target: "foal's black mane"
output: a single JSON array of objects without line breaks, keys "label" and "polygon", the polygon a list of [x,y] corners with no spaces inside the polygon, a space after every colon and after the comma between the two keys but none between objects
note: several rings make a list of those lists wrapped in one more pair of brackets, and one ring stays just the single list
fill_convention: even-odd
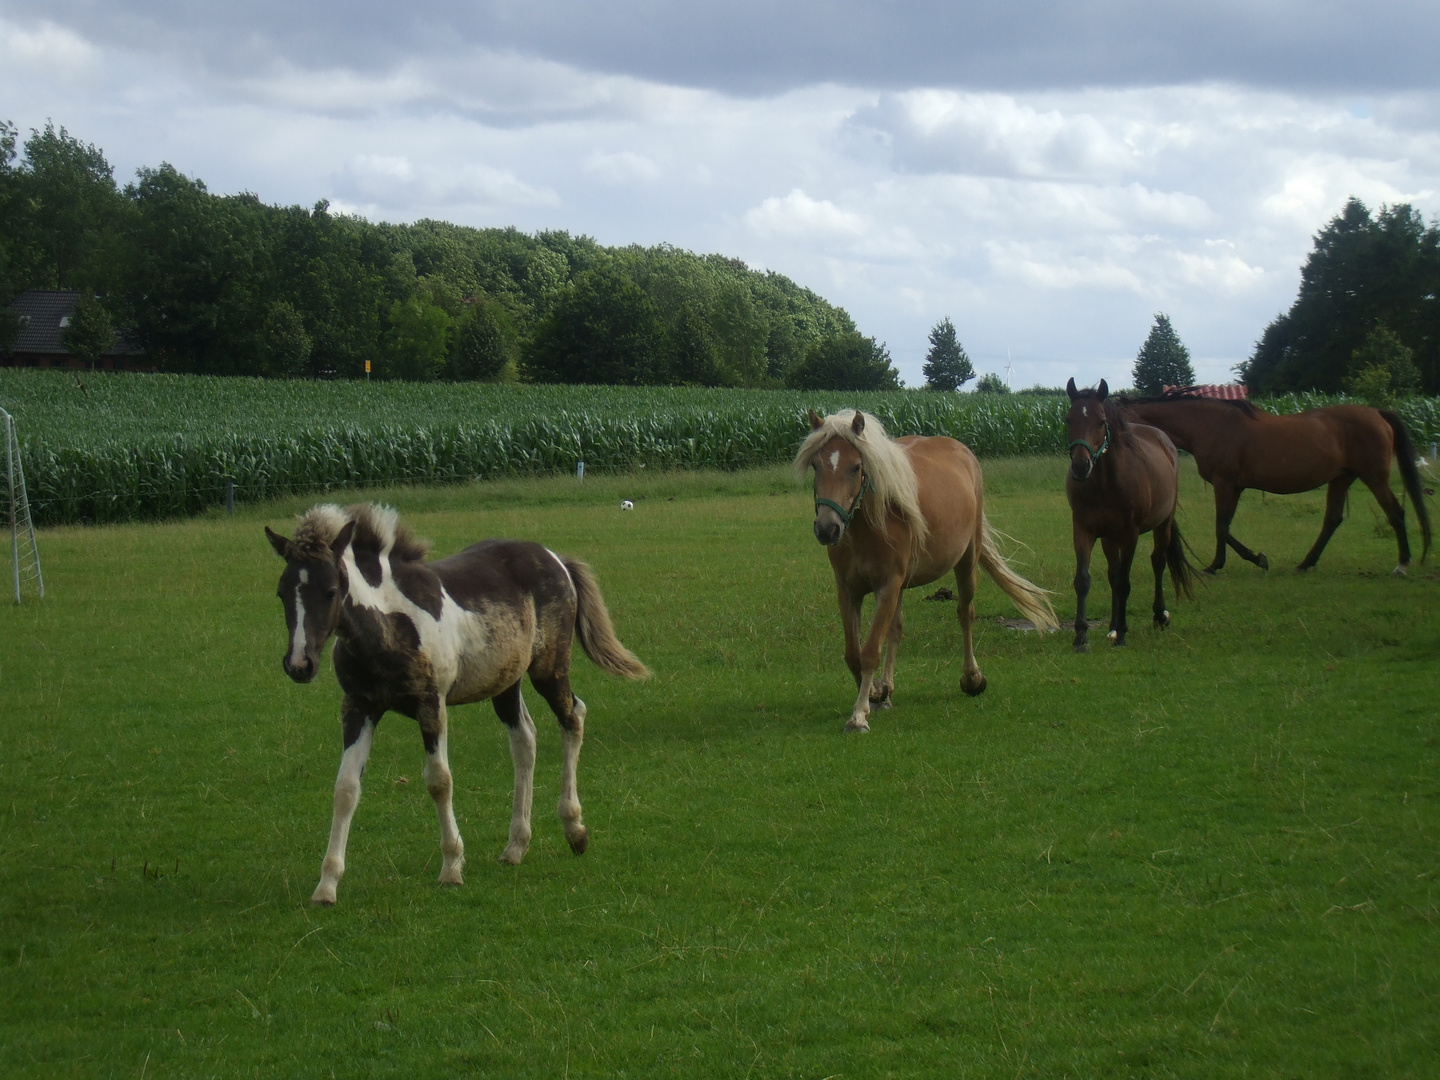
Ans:
[{"label": "foal's black mane", "polygon": [[1256,411],[1250,403],[1242,399],[1227,399],[1206,397],[1196,394],[1163,394],[1155,396],[1130,397],[1126,395],[1120,395],[1120,405],[1123,406],[1157,403],[1198,403],[1202,402],[1226,406],[1238,409],[1248,417],[1254,418]]},{"label": "foal's black mane", "polygon": [[333,504],[318,504],[301,516],[286,556],[301,561],[325,561],[333,559],[330,545],[344,525],[352,521],[356,524],[350,547],[357,551],[378,555],[387,545],[391,545],[390,558],[392,562],[424,562],[430,551],[429,542],[416,536],[391,508],[371,503],[364,503],[342,508]]}]

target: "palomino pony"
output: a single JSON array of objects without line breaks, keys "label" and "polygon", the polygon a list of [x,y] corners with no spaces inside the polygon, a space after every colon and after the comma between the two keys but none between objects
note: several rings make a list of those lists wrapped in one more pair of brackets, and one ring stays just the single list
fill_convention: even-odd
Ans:
[{"label": "palomino pony", "polygon": [[293,680],[306,684],[315,678],[325,641],[336,635],[333,662],[343,695],[341,710],[343,753],[335,787],[331,837],[312,904],[333,905],[344,868],[347,838],[376,724],[391,709],[418,721],[427,756],[423,776],[437,809],[441,832],[441,884],[462,884],[463,846],[452,808],[452,780],[447,756],[448,706],[488,700],[509,730],[515,779],[512,822],[502,861],[518,865],[529,846],[536,731],[520,691],[524,673],[558,718],[563,742],[562,782],[558,813],[572,851],[582,854],[589,842],[575,783],[587,707],[572,693],[568,677],[573,636],[577,636],[586,654],[604,671],[636,680],[649,674],[644,665],[617,640],[595,577],[587,565],[530,542],[493,540],[477,543],[448,558],[427,564],[428,544],[415,538],[391,509],[366,503],[348,508],[318,504],[301,517],[292,539],[265,530],[271,544],[286,564],[278,588],[290,636],[282,667]]},{"label": "palomino pony", "polygon": [[[973,697],[987,686],[973,652],[974,596],[982,567],[1038,629],[1057,629],[1059,624],[1044,591],[1013,572],[998,551],[983,511],[983,484],[980,466],[967,446],[951,438],[909,436],[892,441],[873,415],[847,410],[823,419],[812,410],[809,414],[812,429],[793,461],[799,479],[814,468],[815,537],[826,546],[835,577],[845,640],[845,657],[860,690],[845,731],[868,731],[870,708],[889,708],[894,687],[894,667],[903,629],[902,604],[903,589],[925,585],[954,570],[964,650],[962,689]],[[875,609],[868,638],[860,642],[862,602],[868,593],[875,593]],[[887,645],[883,677],[875,683],[883,646]]]},{"label": "palomino pony", "polygon": [[1072,530],[1077,566],[1074,584],[1077,600],[1074,651],[1089,651],[1086,603],[1091,579],[1089,570],[1094,543],[1099,538],[1106,558],[1111,595],[1111,615],[1108,637],[1116,647],[1125,645],[1128,628],[1126,613],[1131,569],[1140,534],[1151,531],[1155,540],[1151,560],[1155,578],[1153,618],[1157,628],[1167,628],[1171,618],[1164,601],[1163,576],[1168,562],[1176,594],[1189,597],[1194,577],[1175,518],[1178,502],[1178,458],[1175,446],[1162,430],[1129,422],[1108,392],[1105,379],[1094,389],[1077,390],[1073,377],[1066,385],[1071,404],[1067,419],[1070,461],[1065,490],[1072,512]]},{"label": "palomino pony", "polygon": [[1214,487],[1216,552],[1206,571],[1213,574],[1225,565],[1227,544],[1241,557],[1268,570],[1267,556],[1250,550],[1229,532],[1242,491],[1250,487],[1277,494],[1294,494],[1329,484],[1325,516],[1320,535],[1297,569],[1313,568],[1342,519],[1347,492],[1357,477],[1370,489],[1398,537],[1399,559],[1395,574],[1404,574],[1411,558],[1403,508],[1390,489],[1392,456],[1398,465],[1404,488],[1414,505],[1423,538],[1422,561],[1430,548],[1431,528],[1415,461],[1416,453],[1404,421],[1393,412],[1355,405],[1331,406],[1279,417],[1240,402],[1181,395],[1121,401],[1129,416],[1166,432],[1178,447],[1194,455],[1201,477]]}]

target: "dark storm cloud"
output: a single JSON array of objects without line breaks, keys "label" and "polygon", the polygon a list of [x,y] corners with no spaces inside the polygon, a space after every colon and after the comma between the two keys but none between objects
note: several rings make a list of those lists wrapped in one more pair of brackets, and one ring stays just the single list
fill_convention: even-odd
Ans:
[{"label": "dark storm cloud", "polygon": [[634,0],[605,4],[576,0],[499,0],[350,4],[269,0],[199,5],[190,0],[51,0],[44,6],[0,0],[0,11],[21,24],[43,18],[74,29],[94,42],[183,54],[219,71],[256,70],[279,58],[298,68],[382,69],[404,58],[462,53],[475,48],[515,52],[595,71],[736,93],[772,93],[820,81],[888,88],[922,85],[1014,90],[1157,85],[1214,80],[1264,87],[1355,92],[1432,88],[1440,84],[1440,7],[1431,0],[1402,0],[1378,4],[1261,0],[1185,3],[1139,0],[1078,4],[1056,1],[949,3],[940,0],[882,3],[871,0],[691,0]]}]

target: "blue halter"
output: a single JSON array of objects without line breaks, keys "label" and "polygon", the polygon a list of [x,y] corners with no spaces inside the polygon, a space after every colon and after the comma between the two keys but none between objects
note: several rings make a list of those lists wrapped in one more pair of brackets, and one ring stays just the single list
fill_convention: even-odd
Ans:
[{"label": "blue halter", "polygon": [[1110,446],[1110,432],[1108,421],[1104,421],[1104,438],[1098,451],[1091,447],[1087,440],[1081,439],[1071,440],[1067,447],[1067,452],[1077,446],[1084,446],[1091,455],[1092,461],[1102,456]]},{"label": "blue halter", "polygon": [[862,475],[862,485],[847,511],[834,501],[827,498],[815,496],[815,504],[817,509],[822,506],[826,506],[837,512],[845,527],[849,526],[867,490],[874,491],[868,475]]}]

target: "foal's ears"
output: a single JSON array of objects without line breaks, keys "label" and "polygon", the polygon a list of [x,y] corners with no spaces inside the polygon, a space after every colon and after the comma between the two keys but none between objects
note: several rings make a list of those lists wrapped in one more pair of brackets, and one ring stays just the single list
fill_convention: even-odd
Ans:
[{"label": "foal's ears", "polygon": [[860,411],[856,410],[852,421],[851,428],[854,435],[858,436],[862,434],[865,426],[864,414]]},{"label": "foal's ears", "polygon": [[1073,401],[1078,397],[1078,391],[1073,376],[1068,381],[1066,387],[1066,391],[1069,398]]},{"label": "foal's ears", "polygon": [[817,430],[823,426],[824,422],[823,418],[812,408],[808,412],[808,417],[812,430]]},{"label": "foal's ears", "polygon": [[1097,398],[1102,401],[1105,400],[1108,394],[1108,387],[1106,381],[1102,378],[1099,383],[1097,390]]},{"label": "foal's ears", "polygon": [[352,520],[344,525],[329,545],[334,559],[337,564],[342,560],[344,554],[352,539],[356,523]]},{"label": "foal's ears", "polygon": [[266,525],[264,531],[269,542],[277,554],[283,559],[286,557],[286,552],[290,542],[288,539],[274,532]]}]

